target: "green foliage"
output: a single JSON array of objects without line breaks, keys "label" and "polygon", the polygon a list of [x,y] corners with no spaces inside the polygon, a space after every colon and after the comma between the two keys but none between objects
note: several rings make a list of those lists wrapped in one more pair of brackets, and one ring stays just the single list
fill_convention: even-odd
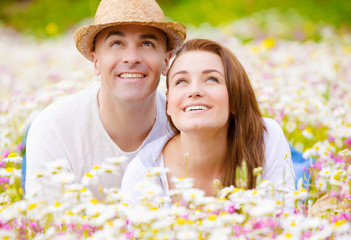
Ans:
[{"label": "green foliage", "polygon": [[[205,22],[215,26],[235,20],[259,11],[275,8],[283,13],[287,13],[293,9],[303,16],[309,19],[314,23],[321,22],[329,23],[339,27],[351,26],[351,18],[348,16],[351,11],[351,5],[348,0],[309,0],[301,1],[287,0],[283,1],[279,0],[272,0],[268,1],[258,0],[237,1],[229,0],[157,0],[168,18],[187,24],[191,24],[198,26]],[[99,0],[1,0],[0,5],[0,21],[22,32],[28,32],[40,37],[56,35],[69,29],[82,20],[94,16]]]},{"label": "green foliage", "polygon": [[12,27],[22,32],[29,32],[39,37],[52,36],[66,31],[71,28],[80,21],[86,18],[94,16],[99,0],[73,0],[75,1],[67,0],[39,0],[25,1],[7,0],[6,2],[2,2],[1,5],[0,20],[1,20]]},{"label": "green foliage", "polygon": [[351,23],[351,18],[348,16],[351,11],[351,5],[349,0],[336,0],[332,1],[326,0],[307,0],[303,1],[287,0],[282,1],[278,0],[262,1],[264,0],[248,0],[244,1],[222,0],[211,1],[205,0],[180,0],[176,1],[161,1],[160,4],[162,5],[166,15],[171,17],[175,20],[187,23],[191,23],[195,25],[199,25],[204,22],[208,22],[214,25],[230,22],[234,20],[256,12],[273,8],[285,13],[292,9],[294,9],[303,16],[308,18],[315,22],[323,22],[330,23],[338,27],[345,25],[350,27]]}]

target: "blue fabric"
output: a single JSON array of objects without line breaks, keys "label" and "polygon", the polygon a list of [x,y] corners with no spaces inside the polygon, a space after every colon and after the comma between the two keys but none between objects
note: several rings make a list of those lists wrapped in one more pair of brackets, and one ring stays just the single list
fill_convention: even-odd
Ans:
[{"label": "blue fabric", "polygon": [[26,132],[25,136],[22,139],[23,151],[22,170],[22,175],[21,182],[21,186],[24,192],[25,192],[25,187],[26,171],[26,142],[28,133],[30,126],[31,125],[29,125]]},{"label": "blue fabric", "polygon": [[309,170],[308,170],[310,166],[310,162],[308,159],[304,159],[301,152],[300,152],[293,147],[294,146],[289,145],[290,147],[292,159],[293,166],[295,173],[295,180],[296,186],[299,179],[302,178],[304,186],[305,186],[310,183]]}]

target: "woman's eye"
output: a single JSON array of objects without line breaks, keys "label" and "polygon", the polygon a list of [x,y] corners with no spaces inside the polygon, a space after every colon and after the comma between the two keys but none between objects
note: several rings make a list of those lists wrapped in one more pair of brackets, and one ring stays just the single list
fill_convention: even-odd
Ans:
[{"label": "woman's eye", "polygon": [[215,77],[209,77],[206,81],[208,82],[212,82],[219,83],[219,80]]},{"label": "woman's eye", "polygon": [[187,83],[187,81],[183,79],[180,79],[176,81],[175,85],[177,85]]}]

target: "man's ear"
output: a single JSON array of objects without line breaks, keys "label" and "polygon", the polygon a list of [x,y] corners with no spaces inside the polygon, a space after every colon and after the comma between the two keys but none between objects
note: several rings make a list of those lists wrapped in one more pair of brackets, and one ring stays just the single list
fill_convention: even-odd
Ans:
[{"label": "man's ear", "polygon": [[169,65],[172,55],[172,51],[167,51],[165,55],[164,64],[165,62],[162,72],[162,73],[165,77],[167,74],[167,70],[168,72]]},{"label": "man's ear", "polygon": [[99,63],[96,52],[94,51],[92,51],[91,54],[91,58],[93,59],[94,73],[97,77],[98,76],[100,75],[99,64]]}]

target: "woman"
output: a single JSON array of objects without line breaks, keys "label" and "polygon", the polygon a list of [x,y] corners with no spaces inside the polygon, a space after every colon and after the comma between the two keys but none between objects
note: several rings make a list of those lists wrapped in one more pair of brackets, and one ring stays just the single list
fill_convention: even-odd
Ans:
[{"label": "woman", "polygon": [[195,187],[204,190],[206,195],[210,196],[215,194],[212,183],[214,179],[219,179],[223,186],[238,185],[236,181],[236,170],[245,160],[247,167],[247,188],[254,188],[256,184],[256,178],[253,174],[253,168],[264,167],[263,178],[274,182],[278,189],[288,191],[294,191],[294,176],[289,147],[287,142],[279,125],[272,119],[262,118],[254,93],[247,75],[241,64],[230,50],[213,41],[201,39],[187,41],[178,52],[167,74],[167,116],[174,134],[170,137],[166,136],[146,146],[130,164],[126,170],[122,184],[122,188],[130,192],[137,198],[137,193],[132,190],[140,180],[144,179],[152,167],[163,166],[169,169],[169,173],[161,175],[160,182],[163,187],[163,195],[167,195],[169,189],[174,189],[174,184],[170,180],[173,176],[194,178]]}]

